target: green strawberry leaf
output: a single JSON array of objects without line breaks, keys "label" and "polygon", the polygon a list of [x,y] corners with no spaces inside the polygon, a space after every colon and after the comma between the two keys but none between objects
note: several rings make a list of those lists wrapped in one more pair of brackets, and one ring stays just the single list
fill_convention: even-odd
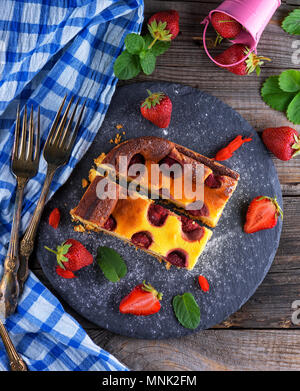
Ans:
[{"label": "green strawberry leaf", "polygon": [[133,78],[138,75],[141,70],[140,59],[139,61],[139,56],[131,54],[126,50],[125,50],[120,54],[116,60],[114,64],[114,70],[115,76],[121,80],[127,80]]},{"label": "green strawberry leaf", "polygon": [[194,297],[191,293],[187,292],[182,295],[178,295],[173,298],[173,308],[176,316],[179,322],[185,327],[191,329],[195,329],[199,325],[200,321],[200,309],[194,298]]},{"label": "green strawberry leaf", "polygon": [[283,31],[284,29],[287,33],[295,35],[300,35],[300,8],[298,8],[289,13],[289,15],[283,20],[282,25]]},{"label": "green strawberry leaf", "polygon": [[138,54],[144,49],[145,43],[143,37],[137,34],[133,33],[129,34],[125,37],[125,45],[128,52],[132,54]]},{"label": "green strawberry leaf", "polygon": [[69,250],[69,248],[73,245],[71,244],[65,244],[65,241],[62,246],[59,246],[57,247],[59,252],[63,255],[67,254]]},{"label": "green strawberry leaf", "polygon": [[300,89],[300,72],[296,70],[287,70],[282,72],[279,77],[279,85],[280,89],[286,92],[298,92]]},{"label": "green strawberry leaf", "polygon": [[298,92],[298,93],[290,103],[287,110],[287,117],[289,120],[290,121],[295,124],[300,124],[300,92]]},{"label": "green strawberry leaf", "polygon": [[294,93],[282,91],[279,85],[279,76],[270,76],[265,82],[261,90],[261,94],[262,98],[265,102],[267,104],[272,108],[276,110],[284,112],[295,95]]},{"label": "green strawberry leaf", "polygon": [[155,69],[156,59],[155,55],[150,52],[149,50],[143,53],[142,52],[142,56],[140,56],[140,62],[143,72],[147,75],[148,75],[152,74]]},{"label": "green strawberry leaf", "polygon": [[97,255],[96,259],[99,266],[102,271],[107,279],[112,282],[117,282],[127,274],[127,267],[124,261],[120,255],[114,250],[108,247],[100,246],[97,250]]}]

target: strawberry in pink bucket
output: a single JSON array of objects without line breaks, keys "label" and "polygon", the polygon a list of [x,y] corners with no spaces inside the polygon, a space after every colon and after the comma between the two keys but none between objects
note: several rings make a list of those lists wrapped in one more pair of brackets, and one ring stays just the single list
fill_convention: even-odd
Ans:
[{"label": "strawberry in pink bucket", "polygon": [[[209,14],[201,23],[205,25],[203,35],[203,42],[204,48],[209,58],[217,65],[224,68],[229,68],[240,64],[246,61],[251,55],[256,53],[257,46],[262,33],[276,10],[281,5],[281,0],[225,0],[220,6],[210,12]],[[230,38],[233,43],[243,45],[247,52],[244,51],[244,54],[230,63],[221,63],[208,52],[206,44],[206,32],[210,22],[213,24],[217,32],[224,38]],[[237,29],[231,32],[229,27],[223,27],[222,24],[225,26],[230,23]],[[238,27],[240,24],[242,28],[238,32]],[[219,24],[219,20],[223,22]],[[225,16],[226,14],[227,22]]]}]

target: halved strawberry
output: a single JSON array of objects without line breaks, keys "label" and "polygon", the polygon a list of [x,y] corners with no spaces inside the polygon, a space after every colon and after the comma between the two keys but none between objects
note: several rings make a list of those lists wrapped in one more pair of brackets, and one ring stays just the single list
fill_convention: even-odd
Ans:
[{"label": "halved strawberry", "polygon": [[278,220],[278,216],[282,216],[280,217],[283,218],[283,213],[277,201],[276,197],[274,198],[269,197],[265,196],[260,196],[253,199],[248,208],[246,218],[246,222],[244,226],[244,231],[247,233],[253,233],[262,230],[266,229],[270,229],[276,226]]},{"label": "halved strawberry", "polygon": [[145,316],[150,315],[156,313],[160,310],[161,306],[160,301],[162,298],[162,293],[158,293],[150,284],[146,284],[144,280],[143,283],[135,287],[127,296],[123,298],[119,305],[119,309],[121,313],[127,314],[127,313],[140,316],[140,315]]}]

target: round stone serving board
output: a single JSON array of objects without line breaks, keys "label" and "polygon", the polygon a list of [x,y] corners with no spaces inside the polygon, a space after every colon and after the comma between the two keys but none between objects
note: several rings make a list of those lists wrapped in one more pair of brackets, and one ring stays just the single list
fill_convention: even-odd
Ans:
[{"label": "round stone serving board", "polygon": [[[221,322],[241,307],[253,294],[264,278],[273,261],[279,242],[282,225],[281,220],[274,229],[261,231],[251,235],[243,233],[243,226],[248,203],[258,195],[276,196],[282,206],[282,194],[276,171],[269,155],[256,132],[237,112],[213,96],[187,86],[177,84],[149,82],[128,85],[118,88],[112,100],[104,122],[86,156],[78,164],[68,181],[47,204],[39,228],[36,254],[45,274],[59,295],[81,315],[101,327],[125,336],[152,339],[178,337],[189,334],[194,330],[184,328],[176,319],[172,306],[172,299],[176,295],[191,291],[200,307],[202,320],[197,330],[209,328]],[[113,237],[100,233],[82,233],[74,232],[69,212],[79,201],[85,191],[82,187],[82,178],[87,178],[94,159],[103,152],[108,152],[112,147],[109,140],[124,131],[123,139],[152,135],[163,137],[210,157],[239,134],[253,137],[253,142],[244,144],[225,164],[240,173],[241,177],[237,189],[228,203],[208,245],[192,271],[174,268],[168,270],[153,257]],[[128,269],[127,275],[116,284],[106,279],[96,263],[77,272],[78,279],[64,279],[55,273],[56,260],[53,254],[44,249],[44,244],[53,248],[69,238],[80,240],[94,256],[98,246],[109,246],[118,251],[126,262]],[[163,292],[162,306],[159,313],[147,317],[119,314],[118,307],[121,299],[144,280],[152,284],[158,291]],[[139,104],[147,95],[146,89],[165,92],[173,102],[172,120],[168,129],[160,129],[142,117],[139,110]],[[49,214],[55,207],[59,208],[62,216],[59,228],[55,230],[48,225]],[[196,279],[199,274],[204,275],[210,283],[210,292],[201,292]],[[122,124],[124,128],[117,130],[117,124]]]}]

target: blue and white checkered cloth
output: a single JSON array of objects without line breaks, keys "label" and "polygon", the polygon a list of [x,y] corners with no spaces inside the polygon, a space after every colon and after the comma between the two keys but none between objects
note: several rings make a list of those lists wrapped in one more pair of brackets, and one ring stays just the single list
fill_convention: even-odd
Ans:
[{"label": "blue and white checkered cloth", "polygon": [[[67,180],[76,164],[81,159],[93,140],[103,120],[116,86],[117,81],[113,73],[113,62],[122,50],[125,36],[131,32],[139,32],[143,19],[143,0],[1,0],[0,5],[0,202],[0,277],[2,273],[2,265],[7,251],[10,234],[16,186],[16,182],[10,170],[12,148],[14,136],[14,124],[17,105],[24,107],[25,103],[34,107],[35,115],[40,105],[41,115],[42,145],[44,144],[52,122],[64,95],[68,93],[87,100],[87,106],[78,138],[71,157],[67,165],[57,173],[52,184],[50,197]],[[111,355],[94,344],[77,322],[66,313],[59,302],[31,272],[15,314],[6,320],[6,326],[17,349],[27,363],[29,370],[126,370],[126,367]],[[36,177],[30,180],[26,188],[23,208],[21,230],[24,231],[35,208],[46,173],[46,162],[41,158],[39,171]],[[3,344],[0,341],[0,370],[8,370],[9,366]]]}]

